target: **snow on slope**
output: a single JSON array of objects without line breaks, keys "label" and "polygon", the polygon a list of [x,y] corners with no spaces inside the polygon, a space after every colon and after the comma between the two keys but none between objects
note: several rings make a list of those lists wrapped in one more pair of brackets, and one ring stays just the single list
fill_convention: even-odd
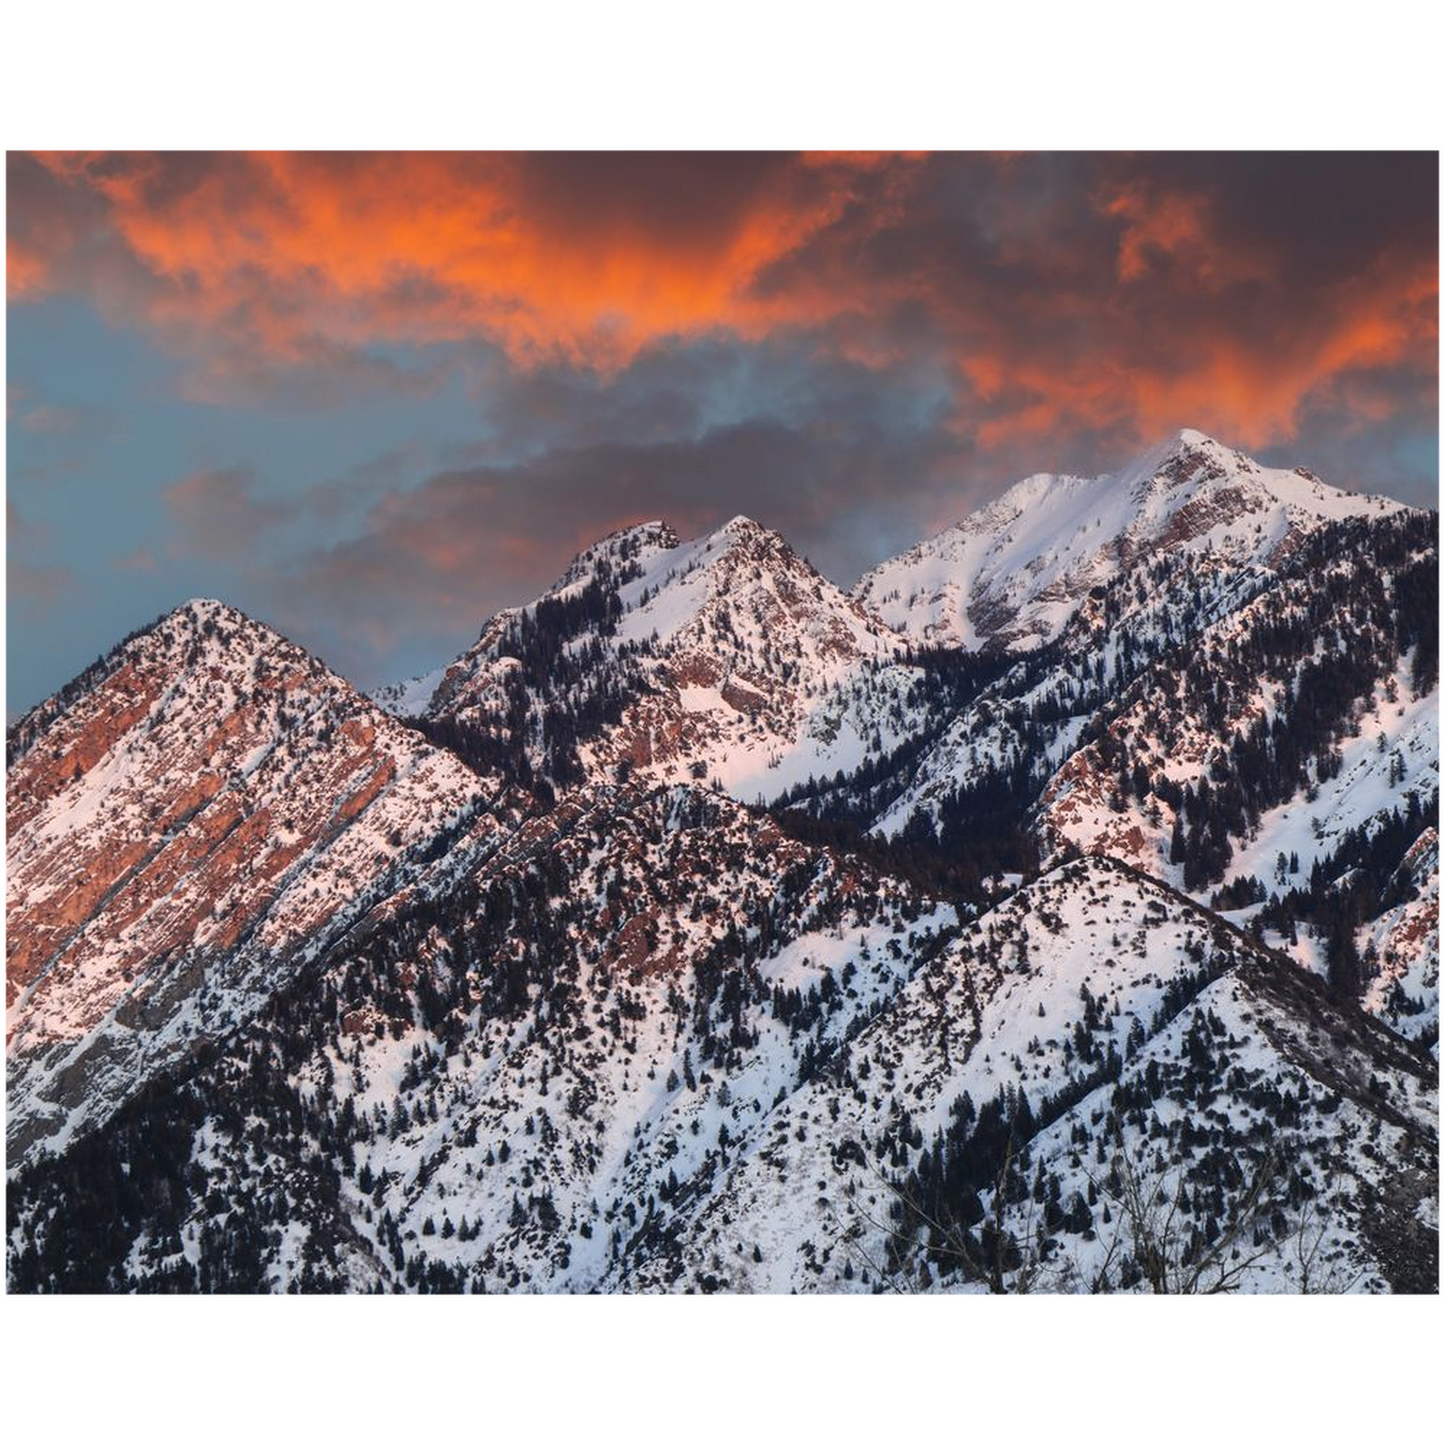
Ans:
[{"label": "snow on slope", "polygon": [[[1176,884],[1183,874],[1170,859],[1178,789],[1226,780],[1237,743],[1258,729],[1313,730],[1308,751],[1324,750],[1295,790],[1232,832],[1228,877],[1250,873],[1270,883],[1279,851],[1298,854],[1306,874],[1313,859],[1333,850],[1341,833],[1401,804],[1412,790],[1425,802],[1438,787],[1438,689],[1414,695],[1414,645],[1399,643],[1417,623],[1399,597],[1400,580],[1433,565],[1433,529],[1424,515],[1400,508],[1381,519],[1331,525],[1302,540],[1277,570],[1173,553],[1143,557],[1101,587],[1053,647],[1024,658],[959,712],[922,754],[873,826],[889,837],[920,815],[934,817],[950,794],[1025,762],[1037,788],[1037,826],[1049,850],[1063,844],[1113,854]],[[1327,770],[1323,754],[1337,752],[1337,771]],[[1303,706],[1295,694],[1302,686],[1313,701]]]},{"label": "snow on slope", "polygon": [[1361,924],[1356,943],[1363,956],[1379,969],[1367,984],[1364,1005],[1406,1038],[1434,1038],[1432,1053],[1439,1058],[1439,840],[1433,828],[1420,837],[1405,858],[1403,869],[1412,894],[1378,917]]},{"label": "snow on slope", "polygon": [[[1434,1069],[1375,1023],[1337,1012],[1296,972],[1196,905],[1107,859],[1078,859],[1037,880],[950,939],[953,915],[852,864],[792,842],[724,800],[683,788],[644,796],[631,788],[584,791],[526,827],[478,867],[473,893],[454,875],[436,896],[387,901],[313,988],[255,1023],[230,1057],[185,1084],[175,1111],[195,1133],[173,1188],[175,1233],[144,1230],[126,1245],[124,1282],[158,1281],[185,1259],[255,1288],[565,1291],[865,1291],[987,1287],[930,1250],[927,1227],[894,1209],[963,1107],[1028,1096],[1032,1119],[1003,1175],[1002,1221],[1020,1247],[1005,1289],[1149,1289],[1110,1174],[1122,1167],[1138,1189],[1172,1203],[1183,1194],[1190,1221],[1249,1219],[1248,1249],[1218,1257],[1193,1282],[1187,1225],[1168,1260],[1172,1284],[1259,1290],[1427,1288],[1433,1236],[1418,1210],[1432,1195],[1438,1134]],[[66,1213],[43,1184],[16,1202],[21,1277],[65,1242]],[[252,1230],[258,1187],[284,1230]],[[323,1020],[283,1052],[271,1032]],[[257,1146],[274,1167],[258,1180],[252,1161]],[[535,927],[555,914],[554,938]]]},{"label": "snow on slope", "polygon": [[[983,917],[913,977],[889,1012],[860,1033],[830,1071],[781,1103],[758,1147],[746,1151],[685,1226],[674,1249],[643,1264],[628,1282],[632,1287],[786,1291],[987,1287],[965,1270],[927,1278],[920,1269],[928,1230],[905,1184],[968,1094],[973,1109],[1022,1089],[1044,1127],[1016,1164],[1021,1193],[1004,1210],[1005,1223],[1035,1261],[1030,1282],[1015,1268],[1003,1272],[1010,1288],[1148,1288],[1126,1268],[1131,1251],[1117,1205],[1088,1194],[1090,1176],[1101,1182],[1118,1156],[1148,1190],[1172,1200],[1180,1185],[1222,1190],[1219,1213],[1226,1218],[1253,1180],[1252,1160],[1274,1162],[1267,1198],[1281,1225],[1233,1285],[1244,1290],[1294,1290],[1301,1285],[1295,1250],[1305,1231],[1317,1228],[1314,1287],[1387,1289],[1394,1263],[1370,1206],[1387,1189],[1407,1194],[1411,1209],[1433,1189],[1429,1167],[1438,1138],[1434,1073],[1373,1024],[1341,1030],[1319,995],[1285,977],[1291,966],[1266,957],[1208,913],[1107,859],[1085,859],[1057,869]],[[1368,1079],[1391,1068],[1388,1106],[1373,1107]],[[917,1238],[892,1270],[900,1230]],[[1238,1172],[1216,1177],[1221,1144]],[[1119,1078],[1139,1091],[1137,1100],[1114,1092]],[[1061,1207],[1052,1219],[1041,1205],[1052,1197]]]},{"label": "snow on slope", "polygon": [[447,671],[444,666],[408,679],[382,686],[368,694],[371,701],[393,716],[405,718],[416,717],[424,713]]},{"label": "snow on slope", "polygon": [[1301,796],[1262,815],[1255,836],[1237,849],[1228,876],[1251,875],[1267,885],[1278,880],[1278,857],[1298,858],[1298,872],[1307,875],[1316,861],[1328,859],[1348,830],[1370,827],[1382,815],[1401,807],[1410,791],[1424,800],[1439,790],[1439,686],[1420,696],[1412,696],[1407,667],[1402,664],[1375,691],[1371,706],[1359,717],[1359,733],[1342,745],[1340,772],[1316,785],[1314,798]]},{"label": "snow on slope", "polygon": [[[194,1141],[173,1184],[181,1230],[173,1241],[142,1232],[124,1250],[129,1269],[152,1280],[181,1254],[239,1268],[236,1240],[244,1240],[258,1287],[427,1287],[439,1266],[486,1290],[598,1289],[662,1219],[705,1194],[708,1180],[764,1125],[775,1102],[896,994],[916,960],[938,947],[957,914],[858,864],[787,838],[773,822],[693,787],[643,793],[631,787],[581,788],[461,872],[447,862],[374,908],[318,972],[301,978],[210,1067],[178,1086]],[[258,1192],[298,1232],[264,1241],[247,1232]],[[20,1231],[29,1240],[65,1225],[44,1205]],[[351,1166],[334,1176],[328,1161],[336,1138],[346,1138]],[[121,1128],[100,1142],[128,1159],[134,1146]],[[258,1147],[275,1167],[258,1179],[252,1159]]]},{"label": "snow on slope", "polygon": [[[861,605],[819,574],[781,538],[743,516],[698,539],[682,543],[663,523],[649,523],[612,535],[580,555],[551,591],[528,607],[500,613],[475,645],[448,670],[429,710],[432,717],[498,730],[520,695],[531,719],[527,740],[535,768],[558,772],[540,747],[556,714],[599,715],[579,736],[578,763],[588,779],[610,778],[620,765],[659,782],[714,780],[739,799],[772,798],[816,772],[850,769],[862,761],[877,727],[871,712],[859,713],[851,689],[862,673],[901,655],[905,644]],[[906,689],[910,678],[903,669],[868,684],[892,695]]]},{"label": "snow on slope", "polygon": [[[1411,790],[1424,802],[1439,788],[1438,686],[1416,697],[1411,679],[1414,650],[1400,653],[1387,610],[1396,575],[1424,560],[1405,543],[1387,564],[1387,537],[1373,553],[1360,554],[1340,545],[1337,555],[1287,575],[1240,608],[1201,630],[1185,651],[1147,671],[1107,709],[1110,749],[1120,750],[1126,774],[1142,770],[1141,781],[1121,786],[1119,765],[1106,762],[1099,742],[1078,749],[1054,775],[1039,800],[1039,826],[1045,839],[1118,855],[1160,877],[1194,886],[1168,859],[1176,810],[1163,796],[1163,783],[1198,789],[1228,780],[1232,757],[1247,738],[1261,744],[1274,729],[1299,735],[1334,706],[1335,746],[1324,733],[1310,743],[1321,751],[1284,801],[1233,829],[1225,869],[1228,877],[1253,876],[1268,884],[1275,878],[1278,855],[1296,854],[1303,871],[1336,848],[1342,834],[1402,805]],[[1356,692],[1343,709],[1336,694],[1343,686]],[[1290,640],[1307,616],[1303,639]]]},{"label": "snow on slope", "polygon": [[221,602],[198,600],[184,605],[116,650],[99,669],[21,719],[11,733],[12,763],[7,776],[7,1038],[11,1162],[35,1147],[57,1148],[80,1127],[91,1125],[196,1038],[215,1038],[250,1012],[303,953],[314,952],[368,894],[385,884],[408,853],[482,808],[497,792],[456,760],[390,720],[303,650]]},{"label": "snow on slope", "polygon": [[[1116,1130],[1106,1166],[1088,1156],[1082,1105],[1046,1131],[1036,1142],[1036,1160],[1060,1199],[1083,1203],[1092,1186],[1115,1204],[1114,1228],[1088,1228],[1041,1270],[1046,1288],[1091,1289],[1111,1272],[1111,1253],[1143,1239],[1174,1238],[1177,1250],[1170,1263],[1135,1280],[1134,1289],[1320,1293],[1433,1292],[1438,1284],[1438,1229],[1433,1213],[1438,1186],[1438,1085],[1435,1073],[1362,1015],[1335,1016],[1287,963],[1257,955],[1211,985],[1128,1063],[1118,1086],[1134,1110],[1114,1104],[1109,1118]],[[1008,1217],[1022,1233],[1038,1211],[1015,1205]]]},{"label": "snow on slope", "polygon": [[953,528],[870,571],[853,591],[892,627],[919,642],[971,647],[1002,646],[1021,651],[1055,639],[1089,594],[1138,557],[1162,549],[1223,552],[1235,565],[1270,564],[1305,532],[1325,521],[1397,511],[1399,504],[1380,497],[1357,497],[1328,486],[1306,471],[1269,469],[1197,431],[1187,429],[1151,448],[1119,472],[1092,478],[1037,473]]},{"label": "snow on slope", "polygon": [[[1200,557],[1167,550],[1139,558],[1093,590],[1052,645],[1020,656],[1012,668],[948,720],[873,826],[884,836],[896,835],[915,815],[935,816],[941,799],[956,787],[975,785],[988,771],[1007,767],[1018,758],[1034,758],[1041,788],[1074,754],[1093,718],[1155,661],[1181,657],[1209,629],[1240,613],[1278,581],[1275,572],[1253,563],[1238,567],[1217,553]],[[1130,861],[1148,862],[1137,853]]]}]

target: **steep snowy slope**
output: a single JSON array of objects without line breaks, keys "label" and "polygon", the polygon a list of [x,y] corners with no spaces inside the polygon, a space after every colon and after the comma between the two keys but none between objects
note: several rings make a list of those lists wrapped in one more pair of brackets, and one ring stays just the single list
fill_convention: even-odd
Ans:
[{"label": "steep snowy slope", "polygon": [[[695,1202],[764,1125],[770,1110],[895,995],[915,963],[940,945],[956,914],[854,861],[789,840],[772,821],[692,787],[644,793],[630,787],[580,791],[465,873],[443,858],[430,875],[382,903],[322,963],[302,974],[208,1068],[151,1093],[100,1134],[12,1185],[12,1275],[22,1286],[163,1287],[182,1273],[206,1287],[598,1288],[684,1205]],[[136,1185],[117,1199],[103,1182],[120,1173]]]},{"label": "steep snowy slope", "polygon": [[7,783],[7,947],[8,1133],[11,1164],[35,1148],[60,1148],[77,1130],[91,1126],[195,1040],[214,1039],[258,1007],[299,956],[316,951],[374,890],[386,886],[407,854],[482,809],[500,790],[382,714],[300,648],[221,603],[195,600],[134,637],[12,728]]},{"label": "steep snowy slope", "polygon": [[[1026,819],[1044,857],[1068,848],[1117,856],[1196,895],[1228,909],[1241,910],[1306,967],[1328,973],[1331,938],[1351,931],[1364,966],[1336,956],[1335,968],[1358,971],[1366,1002],[1383,1009],[1385,994],[1362,983],[1380,977],[1377,919],[1407,900],[1390,880],[1406,850],[1437,815],[1439,782],[1437,597],[1437,530],[1434,515],[1400,508],[1383,516],[1322,524],[1271,567],[1205,567],[1181,552],[1143,558],[1104,585],[1053,645],[1021,659],[1000,680],[985,687],[893,780],[874,825],[883,834],[940,842],[949,853],[1000,814]],[[1411,984],[1412,1034],[1431,1034],[1437,1018],[1438,953],[1423,900],[1410,933]],[[1418,885],[1426,901],[1434,890],[1428,877]]]},{"label": "steep snowy slope", "polygon": [[[861,728],[877,728],[853,706],[850,686],[869,665],[900,656],[905,645],[863,607],[821,576],[779,536],[740,516],[704,537],[683,544],[663,523],[648,523],[610,536],[582,553],[543,599],[495,617],[472,649],[448,669],[426,712],[437,737],[476,747],[482,756],[508,756],[555,786],[614,777],[620,768],[660,781],[712,780],[743,801],[772,797],[816,771],[855,767],[866,753]],[[904,669],[869,681],[891,695],[906,688],[911,678]]]},{"label": "steep snowy slope", "polygon": [[[1396,582],[1436,566],[1432,526],[1403,515],[1364,531],[1329,529],[1301,548],[1297,565],[1241,608],[1202,628],[1187,646],[1153,665],[1108,701],[1097,716],[1105,731],[1072,755],[1051,780],[1041,800],[1041,824],[1047,836],[1120,856],[1162,873],[1173,851],[1187,889],[1209,883],[1234,867],[1235,840],[1253,840],[1252,871],[1273,868],[1278,852],[1298,851],[1304,860],[1327,848],[1332,834],[1371,817],[1409,792],[1438,788],[1437,688],[1433,674],[1416,670],[1416,640]],[[1171,850],[1170,829],[1182,811],[1185,837]],[[1209,795],[1217,793],[1222,805],[1209,817]]]},{"label": "steep snowy slope", "polygon": [[1039,474],[1025,479],[965,521],[866,574],[853,592],[890,626],[921,643],[1025,650],[1054,640],[1095,590],[1141,557],[1165,550],[1212,555],[1234,567],[1276,564],[1307,533],[1324,522],[1390,513],[1400,505],[1380,497],[1358,497],[1327,486],[1305,470],[1272,470],[1196,431],[1186,429],[1158,444],[1117,473],[1091,478]]},{"label": "steep snowy slope", "polygon": [[393,716],[404,718],[416,717],[425,711],[446,673],[446,668],[442,667],[421,675],[377,688],[368,694],[371,701]]},{"label": "steep snowy slope", "polygon": [[[847,1044],[828,1070],[778,1106],[758,1148],[748,1150],[670,1242],[636,1267],[633,1287],[798,1290],[964,1288],[1141,1289],[1166,1289],[1431,1288],[1435,1234],[1415,1212],[1436,1190],[1437,1096],[1434,1066],[1363,1016],[1338,1013],[1289,966],[1179,896],[1105,859],[1068,863],[986,915],[921,969],[891,1008]],[[1214,1248],[1231,1228],[1238,1230],[1242,1251]],[[1165,1219],[1182,1193],[1182,1214]]]},{"label": "steep snowy slope", "polygon": [[[1293,969],[1189,901],[1105,859],[1067,863],[953,937],[951,915],[848,862],[792,843],[724,800],[683,789],[643,795],[629,789],[579,797],[480,866],[471,889],[391,901],[313,974],[279,997],[214,1065],[131,1106],[104,1130],[11,1185],[12,1287],[788,1290],[928,1288],[1151,1288],[1152,1257],[1128,1220],[1128,1194],[1184,1200],[1188,1223],[1164,1251],[1171,1286],[1262,1288],[1425,1288],[1435,1236],[1416,1214],[1435,1189],[1435,1067],[1364,1016],[1342,1014]],[[1210,1217],[1224,1234],[1249,1224],[1244,1263],[1210,1253]],[[968,1234],[957,1258],[941,1225],[944,1213]]]},{"label": "steep snowy slope", "polygon": [[[951,792],[983,786],[1000,773],[1018,773],[1036,792],[1046,783],[1074,800],[1058,819],[1078,846],[1087,846],[1091,829],[1129,830],[1138,820],[1120,815],[1138,765],[1191,781],[1260,718],[1279,729],[1299,710],[1300,751],[1313,752],[1362,735],[1393,758],[1396,737],[1406,759],[1396,778],[1415,786],[1439,756],[1429,695],[1436,670],[1432,608],[1437,551],[1434,515],[1401,510],[1382,519],[1328,524],[1300,542],[1278,569],[1206,567],[1183,552],[1142,559],[1105,585],[1054,644],[1021,658],[999,678],[982,687],[908,767],[876,816],[879,831],[894,834],[921,815],[937,821]],[[1085,767],[1074,756],[1092,740],[1090,791],[1074,786]],[[1132,844],[1131,860],[1150,867],[1152,854]],[[1364,776],[1349,769],[1340,789],[1353,788]],[[1354,800],[1363,806],[1369,787],[1359,787]]]}]

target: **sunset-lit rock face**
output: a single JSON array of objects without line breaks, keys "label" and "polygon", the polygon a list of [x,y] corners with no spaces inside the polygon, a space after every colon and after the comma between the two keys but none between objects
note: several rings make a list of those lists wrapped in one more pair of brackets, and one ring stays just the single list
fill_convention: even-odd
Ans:
[{"label": "sunset-lit rock face", "polygon": [[491,792],[479,777],[382,713],[300,648],[221,603],[196,600],[122,645],[67,692],[47,701],[12,728],[8,778],[7,1020],[12,1150],[66,1133],[122,1095],[136,1058],[156,1059],[244,1018],[298,957],[317,948],[365,895],[383,884],[409,850],[483,805]]},{"label": "sunset-lit rock face", "polygon": [[614,778],[620,769],[662,782],[715,781],[743,800],[775,796],[828,758],[837,767],[838,727],[825,724],[828,707],[864,669],[899,658],[907,644],[858,601],[824,578],[780,536],[743,516],[685,544],[663,523],[647,523],[613,535],[583,552],[549,592],[527,607],[503,612],[490,622],[477,643],[447,671],[427,710],[429,717],[516,738],[534,768],[560,782]]}]

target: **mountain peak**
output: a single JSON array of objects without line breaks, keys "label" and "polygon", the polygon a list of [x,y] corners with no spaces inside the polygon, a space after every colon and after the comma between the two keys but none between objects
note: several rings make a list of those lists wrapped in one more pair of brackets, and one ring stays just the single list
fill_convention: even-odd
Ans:
[{"label": "mountain peak", "polygon": [[220,599],[197,596],[182,602],[161,617],[149,630],[172,628],[190,633],[214,631],[218,628],[251,632],[280,638],[273,628],[235,606]]},{"label": "mountain peak", "polygon": [[[623,763],[667,782],[711,777],[747,799],[803,780],[785,776],[777,765],[834,687],[866,662],[897,656],[905,645],[860,603],[816,571],[781,535],[743,514],[684,543],[670,533],[631,530],[586,550],[555,587],[531,604],[496,615],[474,645],[449,668],[427,703],[427,717],[495,738],[511,736],[536,770],[560,781],[607,776]],[[518,733],[515,720],[526,709],[533,715]]]},{"label": "mountain peak", "polygon": [[744,514],[737,514],[728,521],[715,529],[715,534],[740,535],[753,535],[771,531],[766,527]]},{"label": "mountain peak", "polygon": [[1328,486],[1307,472],[1269,468],[1197,429],[1184,427],[1155,443],[1116,471],[1093,477],[1041,473],[1023,479],[953,528],[878,567],[861,579],[854,593],[893,626],[922,641],[974,647],[1031,648],[1056,638],[1087,595],[1143,556],[1186,548],[1235,566],[1268,565],[1307,533],[1331,522],[1397,510],[1399,505],[1382,498],[1361,498]]},{"label": "mountain peak", "polygon": [[[78,1125],[87,1109],[123,1098],[140,1074],[140,1052],[179,1059],[197,1020],[216,1030],[263,1000],[298,952],[325,937],[335,921],[352,917],[412,846],[461,821],[488,790],[459,760],[392,721],[308,652],[224,603],[202,597],[186,603],[136,634],[20,720],[10,732],[7,795],[9,905],[7,1004],[15,1010],[10,1054],[34,1057],[22,1091],[10,1093],[12,1157]],[[104,1041],[86,1058],[54,1047],[93,1032]],[[139,1043],[133,1025],[147,1019],[165,1040]],[[224,959],[224,988],[214,989],[206,965]]]},{"label": "mountain peak", "polygon": [[194,596],[177,605],[167,616],[178,617],[189,614],[210,614],[237,610],[222,600],[206,596]]},{"label": "mountain peak", "polygon": [[580,563],[597,556],[626,552],[642,546],[676,546],[678,539],[677,533],[669,524],[659,518],[613,528],[579,550],[555,586],[559,585]]},{"label": "mountain peak", "polygon": [[1101,483],[1108,482],[1125,491],[1143,492],[1160,480],[1174,485],[1195,479],[1205,484],[1221,482],[1239,473],[1254,474],[1260,471],[1259,464],[1243,453],[1194,428],[1185,427],[1173,432],[1146,448],[1121,467],[1094,480]]},{"label": "mountain peak", "polygon": [[1225,451],[1235,451],[1216,438],[1196,428],[1182,427],[1173,436],[1173,441],[1181,447],[1199,449],[1215,449]]},{"label": "mountain peak", "polygon": [[608,533],[590,548],[583,550],[588,551],[611,544],[626,542],[653,543],[660,545],[675,546],[679,540],[676,531],[663,519],[654,519],[626,525]]}]

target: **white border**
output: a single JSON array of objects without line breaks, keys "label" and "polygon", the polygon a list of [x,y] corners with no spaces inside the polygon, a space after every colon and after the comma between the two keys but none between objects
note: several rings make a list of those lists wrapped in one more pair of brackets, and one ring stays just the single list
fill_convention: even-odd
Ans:
[{"label": "white border", "polygon": [[925,0],[745,0],[690,8],[671,0],[534,0],[531,4],[449,0],[255,0],[205,9],[185,0],[71,0],[63,6],[7,6],[4,23],[6,143],[9,148],[157,147],[200,148],[544,148],[1439,149],[1440,24],[1418,0],[1376,0],[1366,8],[1286,0],[1210,0],[1209,4],[1163,6],[1156,0],[1028,0],[1013,5]]},{"label": "white border", "polygon": [[[1364,9],[1232,0],[1165,10],[1160,4],[828,5],[749,0],[687,10],[679,3],[494,5],[338,3],[266,0],[206,9],[182,3],[8,7],[0,34],[6,148],[82,146],[488,148],[622,147],[1439,149],[1440,33],[1421,5],[1381,0]],[[4,1425],[53,1439],[378,1439],[655,1437],[685,1441],[961,1439],[1340,1441],[1424,1434],[1436,1413],[1442,1338],[1440,1300],[624,1300],[6,1300],[0,1313]]]}]

